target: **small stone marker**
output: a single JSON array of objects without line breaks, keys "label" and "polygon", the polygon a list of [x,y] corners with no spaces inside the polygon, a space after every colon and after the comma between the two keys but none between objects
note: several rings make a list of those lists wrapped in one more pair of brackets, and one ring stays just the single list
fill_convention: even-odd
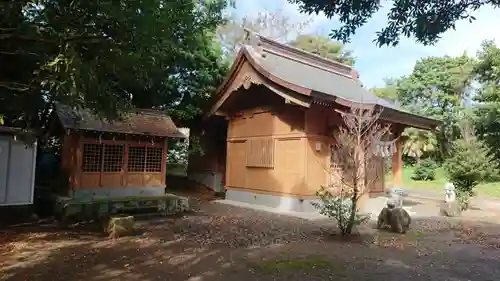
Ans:
[{"label": "small stone marker", "polygon": [[450,217],[455,217],[460,215],[461,211],[460,206],[456,200],[456,198],[455,187],[453,183],[447,182],[449,183],[446,183],[444,188],[445,198],[444,202],[441,206],[441,214]]},{"label": "small stone marker", "polygon": [[456,198],[455,187],[453,183],[447,182],[449,183],[446,183],[444,188],[445,196],[445,202],[448,203],[455,202]]}]

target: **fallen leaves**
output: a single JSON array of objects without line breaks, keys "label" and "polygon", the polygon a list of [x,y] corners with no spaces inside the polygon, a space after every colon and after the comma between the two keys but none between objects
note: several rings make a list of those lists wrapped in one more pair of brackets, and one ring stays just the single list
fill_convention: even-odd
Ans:
[{"label": "fallen leaves", "polygon": [[[470,243],[472,247],[498,247],[500,240],[498,226],[489,232],[472,222],[420,220],[416,221],[410,232],[404,235],[374,231],[368,235],[360,228],[360,235],[352,239],[362,239],[365,243],[357,243],[330,238],[334,229],[328,224],[211,203],[205,203],[201,213],[175,218],[164,218],[138,222],[142,235],[111,241],[99,236],[81,239],[82,235],[75,232],[38,232],[1,236],[0,257],[11,258],[11,264],[18,267],[18,277],[26,276],[25,280],[59,280],[63,279],[88,280],[101,277],[104,271],[110,278],[125,279],[132,275],[138,278],[133,280],[164,280],[179,276],[178,280],[187,280],[186,273],[196,276],[200,272],[212,272],[222,276],[231,270],[237,272],[238,280],[255,280],[255,276],[242,266],[249,257],[259,262],[273,253],[280,255],[290,252],[289,257],[267,264],[266,268],[295,271],[306,271],[312,275],[320,271],[331,271],[329,257],[336,257],[341,262],[342,268],[349,268],[345,275],[354,272],[369,271],[368,276],[383,269],[369,263],[379,257],[386,259],[392,256],[416,267],[430,268],[429,273],[441,270],[437,265],[441,261],[448,261],[456,249],[457,243]],[[22,270],[14,256],[19,258],[23,254],[22,262],[30,262],[34,269],[47,269],[49,273]],[[313,253],[325,254],[324,258],[313,260],[303,258]],[[0,260],[0,274],[6,276],[10,274]],[[468,264],[474,264],[476,258],[472,253],[470,257],[460,257],[468,260]]]},{"label": "fallen leaves", "polygon": [[456,229],[455,232],[456,237],[453,241],[464,244],[471,244],[480,245],[492,249],[500,249],[500,233],[489,233],[482,231],[477,227],[467,226],[469,227],[464,227],[460,229]]}]

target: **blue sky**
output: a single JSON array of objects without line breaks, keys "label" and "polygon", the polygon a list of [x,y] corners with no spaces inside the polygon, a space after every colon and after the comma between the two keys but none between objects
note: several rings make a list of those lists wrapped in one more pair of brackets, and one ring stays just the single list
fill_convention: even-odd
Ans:
[{"label": "blue sky", "polygon": [[[383,86],[385,77],[397,77],[411,73],[415,62],[424,57],[431,56],[441,56],[446,55],[457,56],[465,52],[470,55],[475,55],[483,40],[490,39],[500,42],[500,10],[495,10],[489,7],[483,7],[473,14],[477,20],[470,24],[468,20],[458,22],[455,30],[447,31],[441,40],[433,46],[425,46],[418,44],[411,38],[404,38],[397,47],[385,47],[379,48],[372,42],[375,37],[375,32],[380,30],[387,22],[386,15],[389,7],[385,7],[357,31],[356,35],[352,37],[351,43],[347,45],[348,49],[352,50],[356,59],[356,68],[360,74],[360,78],[366,87]],[[312,21],[310,27],[303,33],[328,34],[331,29],[339,26],[335,19],[328,19],[323,15],[305,15],[298,12],[297,6],[290,4],[285,0],[241,0],[237,2],[236,13],[239,17],[243,15],[254,16],[260,12],[281,10],[292,19],[300,21],[310,18]]]}]

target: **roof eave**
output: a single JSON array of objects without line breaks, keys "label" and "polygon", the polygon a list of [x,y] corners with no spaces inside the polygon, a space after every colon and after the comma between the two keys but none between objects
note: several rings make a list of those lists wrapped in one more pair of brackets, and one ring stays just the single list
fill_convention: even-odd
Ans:
[{"label": "roof eave", "polygon": [[379,104],[369,103],[359,103],[349,100],[317,92],[312,92],[315,98],[327,101],[332,102],[341,106],[348,107],[364,105],[365,106],[372,107],[374,106],[379,108],[381,112],[380,119],[394,123],[398,123],[403,125],[425,130],[433,130],[437,127],[442,123],[441,121],[406,112],[383,106]]},{"label": "roof eave", "polygon": [[132,132],[128,132],[112,130],[98,130],[83,128],[77,128],[70,126],[64,126],[65,131],[83,131],[88,132],[109,133],[114,134],[133,135],[150,136],[154,137],[167,138],[188,138],[182,132],[172,133],[161,134],[155,133]]},{"label": "roof eave", "polygon": [[221,105],[222,104],[218,104],[220,99],[223,98],[225,91],[231,84],[234,80],[238,73],[238,72],[245,61],[248,61],[255,72],[262,76],[269,81],[278,85],[282,87],[293,91],[306,96],[310,96],[312,91],[312,90],[284,80],[274,75],[268,71],[256,60],[253,57],[245,47],[244,45],[238,53],[237,57],[231,69],[221,85],[217,88],[215,95],[217,101],[215,103],[208,112],[204,116],[204,120],[215,114]]},{"label": "roof eave", "polygon": [[[216,100],[220,99],[225,89],[231,85],[229,84],[233,81],[236,74],[243,61],[244,53],[244,48],[242,47],[237,54],[235,60],[228,73],[221,84],[219,86],[216,90],[214,96]],[[214,115],[217,110],[217,109],[214,104],[210,109],[203,117],[204,120]]]},{"label": "roof eave", "polygon": [[20,133],[27,134],[35,135],[36,133],[34,130],[21,128],[19,127],[15,127],[3,126],[4,125],[0,126],[0,133],[9,134],[16,134]]},{"label": "roof eave", "polygon": [[402,111],[397,110],[390,108],[381,106],[383,109],[381,118],[392,122],[401,124],[407,126],[425,130],[434,130],[443,123],[438,120]]}]

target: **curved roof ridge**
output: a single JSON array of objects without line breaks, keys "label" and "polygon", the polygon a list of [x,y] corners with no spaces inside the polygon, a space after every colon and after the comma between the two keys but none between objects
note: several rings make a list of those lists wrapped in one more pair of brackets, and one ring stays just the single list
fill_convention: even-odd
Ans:
[{"label": "curved roof ridge", "polygon": [[[314,99],[328,100],[344,106],[350,106],[356,104],[362,104],[382,107],[390,112],[396,112],[401,116],[412,116],[424,122],[428,122],[435,123],[434,119],[413,114],[408,112],[397,105],[379,97],[370,92],[359,83],[359,80],[347,75],[342,74],[335,71],[331,71],[309,61],[304,61],[302,57],[292,56],[288,56],[281,52],[269,52],[266,47],[258,37],[250,37],[245,38],[248,44],[244,44],[239,51],[231,70],[219,87],[218,92],[222,94],[225,89],[230,85],[236,76],[244,62],[247,61],[255,71],[273,83],[289,89],[295,92],[306,96],[310,96]],[[207,115],[213,114],[220,105],[218,101]],[[227,98],[217,95],[222,98],[222,102]]]},{"label": "curved roof ridge", "polygon": [[343,74],[348,75],[353,78],[353,71],[357,74],[356,70],[352,66],[333,60],[325,58],[321,56],[292,46],[287,44],[281,43],[275,40],[269,38],[247,28],[244,28],[245,32],[246,32],[245,39],[246,42],[251,43],[248,45],[257,45],[265,49],[280,53],[282,56],[291,55],[298,57],[304,60],[308,60],[308,63],[319,66],[325,67],[335,71],[341,72]]}]

